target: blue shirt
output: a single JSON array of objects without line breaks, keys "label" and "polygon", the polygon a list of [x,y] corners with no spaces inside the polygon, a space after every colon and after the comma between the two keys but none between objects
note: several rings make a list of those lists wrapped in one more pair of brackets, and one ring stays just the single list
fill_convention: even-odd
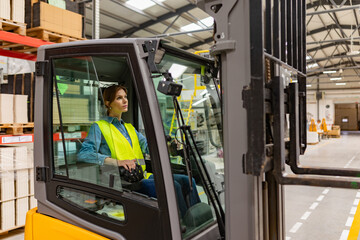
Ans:
[{"label": "blue shirt", "polygon": [[[91,124],[91,126],[87,136],[84,141],[80,150],[77,156],[78,157],[78,161],[90,163],[95,163],[101,165],[103,165],[105,158],[111,157],[111,152],[107,143],[97,123]],[[107,122],[112,123],[129,142],[132,147],[132,142],[130,137],[125,127],[123,119],[119,121],[117,118],[107,116],[109,117],[104,118]],[[140,147],[144,155],[148,153],[147,142],[146,138],[140,133],[136,129],[135,131],[139,141]]]}]

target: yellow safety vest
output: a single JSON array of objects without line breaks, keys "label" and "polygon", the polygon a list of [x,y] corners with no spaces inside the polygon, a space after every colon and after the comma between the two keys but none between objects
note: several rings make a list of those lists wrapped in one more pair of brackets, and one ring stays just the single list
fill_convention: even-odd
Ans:
[{"label": "yellow safety vest", "polygon": [[146,179],[152,174],[146,173],[146,167],[144,158],[142,153],[137,135],[134,127],[129,123],[123,123],[130,137],[132,144],[132,148],[129,142],[117,128],[112,124],[104,120],[96,121],[108,145],[111,152],[111,158],[119,160],[129,160],[136,159],[137,163],[141,165],[144,173],[144,178]]}]

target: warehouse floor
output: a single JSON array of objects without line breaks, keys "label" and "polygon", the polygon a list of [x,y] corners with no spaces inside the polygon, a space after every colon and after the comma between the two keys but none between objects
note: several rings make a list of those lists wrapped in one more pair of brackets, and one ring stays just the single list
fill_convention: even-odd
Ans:
[{"label": "warehouse floor", "polygon": [[[295,186],[284,186],[285,202],[285,230],[286,240],[300,240],[304,239],[319,240],[345,240],[350,234],[356,240],[359,233],[360,225],[352,224],[355,214],[360,215],[360,208],[357,209],[360,199],[360,191],[357,189],[342,189],[319,187]],[[321,142],[315,145],[309,145],[306,154],[302,156],[300,161],[302,165],[326,167],[347,168],[360,168],[360,132],[343,132],[341,138],[333,138],[321,140]],[[13,240],[17,240],[24,239],[24,229],[18,229],[0,237],[0,239]]]},{"label": "warehouse floor", "polygon": [[8,234],[4,235],[0,235],[0,239],[13,240],[23,240],[24,238],[24,228],[19,228],[21,229],[17,229],[9,232]]}]

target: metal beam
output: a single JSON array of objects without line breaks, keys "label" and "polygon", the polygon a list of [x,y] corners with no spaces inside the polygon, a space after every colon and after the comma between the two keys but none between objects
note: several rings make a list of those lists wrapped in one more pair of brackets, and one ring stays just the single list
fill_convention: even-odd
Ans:
[{"label": "metal beam", "polygon": [[192,9],[196,8],[196,5],[190,4],[187,5],[178,9],[174,12],[167,13],[161,16],[154,20],[150,20],[139,25],[139,27],[134,27],[124,31],[122,34],[116,34],[110,37],[114,38],[120,38],[125,36],[130,35],[137,31],[141,30],[150,26],[156,24],[173,17],[181,14]]},{"label": "metal beam", "polygon": [[191,44],[187,47],[186,47],[181,48],[185,50],[192,49],[193,49],[204,44],[208,44],[212,42],[213,42],[213,37],[209,37],[211,38],[204,39],[204,42],[196,42]]},{"label": "metal beam", "polygon": [[110,1],[123,7],[134,12],[150,19],[155,21],[156,19],[157,18],[141,10],[131,6],[118,0],[110,0]]},{"label": "metal beam", "polygon": [[[324,27],[315,29],[312,30],[307,32],[307,35],[310,35],[319,33],[324,31],[328,31],[330,29],[334,29],[339,27],[335,24],[330,24],[332,25],[328,25]],[[346,29],[353,29],[353,25],[340,25],[341,28]]]},{"label": "metal beam", "polygon": [[[101,24],[100,22],[100,28],[106,30],[116,33],[122,34],[120,33],[124,32],[120,30],[109,26],[104,24]],[[88,19],[87,20],[86,18],[85,23],[88,24],[92,25],[92,20]]]},{"label": "metal beam", "polygon": [[[347,61],[348,62],[343,62],[335,64],[328,66],[325,68],[317,68],[312,70],[308,70],[307,73],[308,74],[311,76],[312,76],[312,73],[327,71],[334,70],[339,70],[340,68],[344,70],[347,69],[358,69],[359,67],[360,66],[340,67],[340,66],[349,64],[353,65],[353,62]],[[356,64],[360,64],[360,62],[356,62]]]},{"label": "metal beam", "polygon": [[172,36],[176,36],[180,35],[189,34],[200,32],[207,31],[211,31],[214,29],[212,28],[208,28],[206,29],[201,29],[189,31],[180,32],[165,34],[156,35],[153,37],[159,38]]},{"label": "metal beam", "polygon": [[306,16],[317,15],[329,13],[332,13],[342,11],[357,9],[360,9],[360,3],[359,5],[355,5],[347,7],[335,8],[321,11],[307,12]]},{"label": "metal beam", "polygon": [[350,40],[354,41],[355,40],[360,41],[360,37],[355,37],[353,38],[345,38],[335,39],[327,40],[319,41],[307,42],[307,45],[318,44],[328,43],[332,42],[336,42],[341,43],[341,42],[352,41]]},{"label": "metal beam", "polygon": [[[327,48],[331,47],[336,46],[339,44],[340,44],[342,43],[338,43],[334,42],[335,43],[330,43],[326,44],[316,47],[308,49],[307,50],[308,53],[316,51]],[[351,44],[356,45],[360,45],[360,42],[354,42]],[[350,44],[350,42],[346,42],[345,45],[346,43]]]},{"label": "metal beam", "polygon": [[[141,25],[139,24],[138,24],[127,19],[120,16],[107,11],[102,9],[100,9],[100,14],[116,20],[123,22],[132,26],[133,27],[138,27]],[[93,9],[89,7],[85,7],[87,8],[86,9],[91,10]]]},{"label": "metal beam", "polygon": [[360,57],[360,52],[359,54],[349,55],[343,54],[345,55],[334,55],[322,58],[318,58],[307,60],[307,63],[310,62],[314,61],[319,62],[331,59],[337,59],[341,58],[339,59],[345,58]]}]

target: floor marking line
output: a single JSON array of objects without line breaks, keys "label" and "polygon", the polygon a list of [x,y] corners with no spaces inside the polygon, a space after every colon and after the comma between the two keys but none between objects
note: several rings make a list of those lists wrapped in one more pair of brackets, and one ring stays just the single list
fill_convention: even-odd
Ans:
[{"label": "floor marking line", "polygon": [[[359,233],[360,229],[360,204],[358,204],[356,212],[353,218],[353,219],[348,236],[347,240],[357,240],[358,238]],[[357,200],[358,200],[359,203],[359,199],[354,199]]]},{"label": "floor marking line", "polygon": [[314,210],[318,205],[317,201],[316,203],[315,201],[310,207],[310,209]]},{"label": "floor marking line", "polygon": [[294,233],[296,233],[298,230],[302,225],[302,223],[301,222],[297,222],[290,230],[289,232]]},{"label": "floor marking line", "polygon": [[357,207],[356,209],[356,207],[352,207],[350,213],[350,214],[355,215]]},{"label": "floor marking line", "polygon": [[356,155],[354,155],[344,167],[344,168],[348,168],[349,166],[356,157]]},{"label": "floor marking line", "polygon": [[308,220],[306,219],[310,216],[311,212],[308,211],[304,213],[301,218],[303,220]]},{"label": "floor marking line", "polygon": [[327,194],[329,191],[329,189],[325,189],[322,193],[323,194]]},{"label": "floor marking line", "polygon": [[354,222],[354,217],[348,217],[347,221],[346,222],[345,226],[350,227],[351,227],[353,220]]},{"label": "floor marking line", "polygon": [[347,240],[349,234],[349,230],[343,230],[343,231],[341,235],[339,240]]},{"label": "floor marking line", "polygon": [[355,206],[359,205],[359,203],[360,199],[355,199],[353,203],[353,205],[357,205]]},{"label": "floor marking line", "polygon": [[356,197],[356,198],[360,198],[360,192],[357,192]]},{"label": "floor marking line", "polygon": [[320,195],[317,199],[318,202],[319,200],[319,202],[323,200],[325,196],[324,195]]}]

